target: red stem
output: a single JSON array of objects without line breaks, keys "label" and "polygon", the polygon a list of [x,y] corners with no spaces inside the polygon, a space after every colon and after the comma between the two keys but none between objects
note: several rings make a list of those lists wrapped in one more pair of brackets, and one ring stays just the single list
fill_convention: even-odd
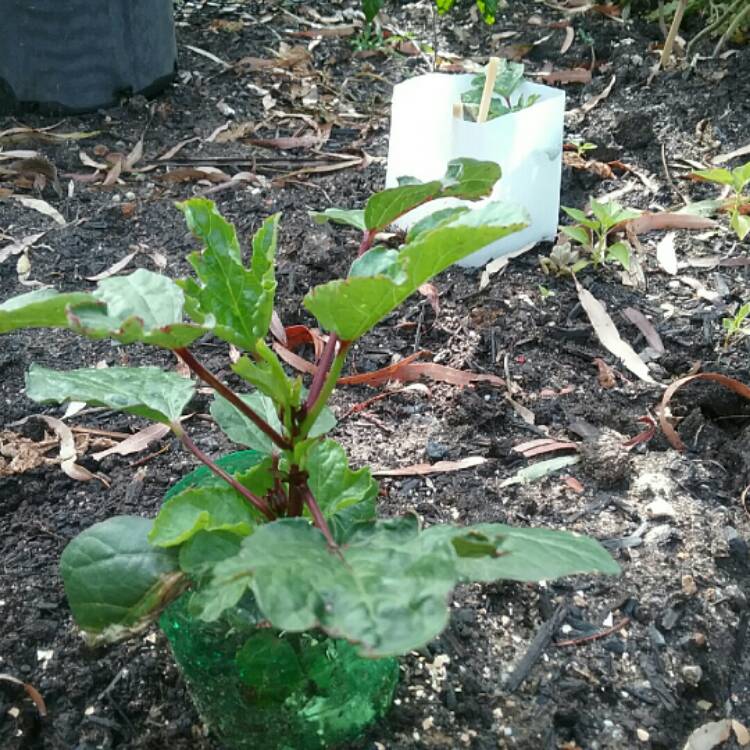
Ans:
[{"label": "red stem", "polygon": [[358,250],[358,257],[364,254],[366,251],[370,249],[375,238],[376,232],[375,228],[364,232],[362,240]]},{"label": "red stem", "polygon": [[291,448],[290,442],[277,432],[261,417],[252,410],[238,395],[204,367],[187,348],[180,348],[173,351],[184,360],[192,372],[234,406],[277,445],[283,451]]},{"label": "red stem", "polygon": [[253,493],[241,484],[214,462],[208,455],[204,453],[184,431],[181,429],[176,433],[183,445],[203,463],[216,475],[222,479],[238,492],[270,521],[275,520],[276,516],[264,500]]},{"label": "red stem", "polygon": [[315,526],[322,532],[330,548],[335,549],[339,549],[335,541],[329,527],[319,506],[308,486],[306,484],[300,488],[301,492],[313,518]]},{"label": "red stem", "polygon": [[337,334],[330,334],[317,366],[303,411],[304,415],[308,413],[319,397],[328,374],[336,354],[336,349],[339,340]]}]

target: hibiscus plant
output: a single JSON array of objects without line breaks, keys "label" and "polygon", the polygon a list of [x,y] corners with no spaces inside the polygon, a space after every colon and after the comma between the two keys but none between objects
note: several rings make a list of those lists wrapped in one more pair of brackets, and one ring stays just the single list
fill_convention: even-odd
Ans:
[{"label": "hibiscus plant", "polygon": [[[147,270],[103,279],[92,292],[61,293],[43,288],[0,303],[0,333],[22,328],[66,328],[90,338],[151,345],[175,352],[196,379],[215,391],[210,413],[231,441],[258,451],[258,462],[240,472],[227,472],[194,442],[181,418],[196,391],[195,379],[149,365],[58,371],[33,364],[26,377],[26,395],[39,403],[83,402],[162,422],[215,476],[215,482],[186,488],[168,499],[155,519],[119,515],[88,528],[69,543],[61,558],[62,578],[73,617],[92,643],[110,642],[141,631],[177,596],[186,595],[193,616],[211,622],[243,600],[261,620],[283,631],[321,630],[356,644],[363,655],[401,655],[430,641],[447,625],[447,598],[457,582],[505,579],[533,581],[586,572],[618,573],[618,565],[595,540],[564,531],[486,523],[469,527],[439,525],[424,529],[416,516],[377,518],[378,486],[367,467],[352,469],[342,445],[326,436],[336,423],[327,405],[351,346],[427,281],[463,257],[527,225],[524,210],[497,202],[439,210],[412,227],[397,250],[377,244],[378,234],[400,216],[429,200],[450,197],[473,201],[489,196],[501,170],[493,163],[461,159],[450,163],[444,179],[423,183],[407,178],[397,187],[373,194],[362,211],[327,209],[313,219],[348,224],[362,230],[362,241],[347,276],[310,289],[303,304],[329,334],[309,386],[289,375],[267,340],[276,290],[274,270],[279,214],[267,218],[254,236],[249,261],[245,261],[234,229],[208,200],[195,198],[178,205],[202,248],[188,256],[195,276],[175,281]],[[241,351],[230,367],[249,388],[240,394],[201,364],[190,345],[210,335]]]}]

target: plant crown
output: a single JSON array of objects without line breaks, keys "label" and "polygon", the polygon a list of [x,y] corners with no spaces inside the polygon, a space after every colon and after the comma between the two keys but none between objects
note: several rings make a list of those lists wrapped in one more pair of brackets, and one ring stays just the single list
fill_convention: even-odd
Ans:
[{"label": "plant crown", "polygon": [[[274,306],[278,213],[265,220],[253,238],[251,256],[246,262],[234,229],[207,199],[190,199],[178,205],[202,248],[188,256],[195,275],[176,281],[144,269],[100,281],[94,292],[59,293],[45,288],[15,297],[0,305],[0,333],[20,328],[66,328],[90,338],[143,343],[175,352],[215,394],[210,413],[231,441],[258,451],[257,463],[240,472],[226,471],[194,443],[181,419],[197,387],[191,379],[154,367],[86,368],[60,372],[33,364],[27,375],[26,395],[41,403],[80,401],[161,422],[214,474],[214,482],[184,489],[168,499],[155,519],[121,515],[91,526],[68,544],[61,558],[61,574],[74,618],[91,642],[110,642],[143,630],[169,601],[189,589],[191,612],[206,621],[238,615],[288,631],[321,630],[357,644],[363,655],[399,655],[421,646],[440,633],[448,618],[446,599],[457,582],[508,579],[531,581],[584,572],[618,573],[618,566],[597,541],[563,531],[488,523],[467,527],[447,525],[423,529],[415,516],[376,518],[378,487],[368,468],[351,469],[343,447],[326,435],[336,423],[327,405],[350,347],[422,285],[455,262],[528,224],[524,210],[492,201],[472,210],[464,206],[433,214],[412,227],[398,250],[376,244],[378,233],[407,211],[436,198],[455,197],[471,201],[489,196],[501,170],[493,163],[460,159],[450,163],[445,178],[425,183],[406,178],[399,186],[373,195],[362,210],[329,209],[312,215],[315,221],[350,225],[362,232],[361,245],[347,276],[310,289],[303,304],[330,334],[307,391],[300,377],[290,377],[266,340]],[[190,345],[210,334],[244,353],[230,368],[250,389],[239,394],[200,363]]]},{"label": "plant crown", "polygon": [[700,179],[729,187],[732,192],[732,196],[727,205],[722,206],[723,210],[728,210],[730,217],[730,225],[742,242],[750,231],[750,216],[746,213],[750,208],[750,196],[744,193],[745,187],[750,184],[750,162],[730,170],[722,168],[694,171],[693,174]]}]

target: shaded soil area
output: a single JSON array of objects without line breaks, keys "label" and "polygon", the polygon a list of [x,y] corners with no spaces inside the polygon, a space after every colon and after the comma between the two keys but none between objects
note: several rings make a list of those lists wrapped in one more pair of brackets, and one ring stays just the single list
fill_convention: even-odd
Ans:
[{"label": "shaded soil area", "polygon": [[[453,597],[451,625],[433,644],[402,659],[403,676],[392,713],[360,745],[367,748],[675,749],[703,723],[727,717],[750,723],[750,519],[743,491],[750,483],[750,407],[718,385],[694,383],[676,396],[671,408],[689,450],[679,455],[660,435],[624,454],[620,445],[643,429],[637,420],[654,412],[664,389],[638,380],[600,345],[569,278],[545,277],[538,265],[551,246],[548,242],[513,260],[481,287],[481,272],[454,268],[435,280],[441,303],[437,316],[426,298],[413,298],[356,346],[349,371],[367,372],[424,349],[434,362],[505,378],[508,388],[460,388],[425,380],[420,388],[404,388],[356,413],[350,409],[379,392],[363,386],[339,389],[332,405],[341,419],[336,431],[356,463],[385,468],[478,456],[486,462],[464,471],[383,479],[382,514],[416,511],[427,523],[488,521],[569,528],[603,540],[623,567],[621,578],[574,578],[538,585],[464,586]],[[567,138],[594,142],[596,160],[619,160],[634,170],[609,180],[565,167],[561,203],[583,209],[589,197],[613,195],[633,208],[656,211],[716,195],[714,188],[685,179],[690,167],[745,145],[750,117],[750,48],[729,48],[730,54],[648,80],[659,28],[637,18],[624,23],[594,12],[570,16],[576,39],[563,55],[562,13],[524,0],[503,11],[492,28],[474,22],[470,2],[435,23],[428,2],[396,6],[384,25],[396,35],[385,48],[354,53],[353,36],[340,31],[358,18],[347,3],[183,3],[178,13],[180,77],[153,103],[134,97],[115,110],[64,119],[59,132],[100,131],[93,138],[55,143],[1,143],[5,149],[36,149],[55,166],[59,180],[0,174],[0,185],[15,195],[43,198],[66,218],[64,227],[12,198],[0,200],[0,245],[45,231],[29,250],[0,263],[0,300],[27,291],[29,282],[76,290],[133,252],[125,272],[140,266],[178,276],[189,272],[184,256],[195,247],[173,202],[203,192],[214,198],[245,241],[269,213],[283,211],[277,311],[284,324],[313,323],[300,304],[309,286],[346,273],[359,239],[347,228],[313,225],[306,212],[331,206],[356,207],[384,183],[391,85],[430,68],[436,38],[443,66],[485,64],[487,53],[523,54],[529,72],[595,65],[591,83],[567,85]],[[9,463],[24,441],[49,441],[46,457],[54,459],[57,449],[38,413],[62,416],[64,408],[37,406],[22,395],[24,373],[32,362],[63,368],[145,362],[174,366],[166,354],[34,331],[6,335],[0,345],[0,671],[35,687],[47,703],[46,719],[17,685],[0,679],[0,747],[13,748],[216,749],[196,714],[159,630],[104,651],[87,649],[72,623],[56,568],[60,552],[77,532],[115,513],[154,515],[167,488],[192,468],[195,462],[169,438],[140,455],[93,459],[90,454],[111,444],[107,432],[130,434],[144,422],[101,410],[83,410],[65,421],[90,431],[76,433],[80,464],[107,479],[75,482],[52,460],[19,470]],[[748,338],[723,349],[722,319],[749,298],[745,243],[723,229],[675,234],[678,273],[665,274],[654,253],[663,231],[641,236],[643,279],[625,281],[615,267],[585,271],[579,280],[610,312],[623,337],[641,352],[649,343],[621,311],[634,307],[651,320],[665,351],[651,355],[650,373],[662,385],[697,368],[748,380]],[[588,448],[580,465],[530,484],[503,485],[527,462],[513,447],[537,437],[583,438]],[[207,419],[208,395],[191,403],[190,431],[203,449],[212,454],[231,448]],[[111,170],[112,154],[130,154],[143,135],[143,157],[108,185],[90,179],[99,163]],[[224,344],[203,339],[195,351],[231,383]],[[327,141],[285,151],[246,140],[322,135]],[[228,70],[222,62],[276,56],[285,61],[270,69],[252,61]],[[597,356],[615,369],[614,387],[598,376]],[[613,81],[610,93],[588,112],[581,109]],[[58,120],[28,117],[23,124],[47,128]],[[296,64],[288,61],[298,45],[307,51]],[[0,131],[19,125],[6,117]]]}]

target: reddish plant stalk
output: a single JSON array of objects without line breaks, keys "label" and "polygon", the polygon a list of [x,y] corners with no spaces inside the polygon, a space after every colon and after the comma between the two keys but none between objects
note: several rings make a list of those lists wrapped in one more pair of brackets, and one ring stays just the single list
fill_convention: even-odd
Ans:
[{"label": "reddish plant stalk", "polygon": [[317,366],[303,410],[304,415],[308,413],[319,397],[335,356],[338,342],[339,340],[337,334],[330,334]]},{"label": "reddish plant stalk", "polygon": [[176,433],[183,445],[215,474],[222,479],[240,494],[270,521],[275,520],[276,516],[266,502],[246,488],[214,462],[208,455],[201,450],[187,434],[183,429]]},{"label": "reddish plant stalk", "polygon": [[358,251],[358,257],[364,254],[368,250],[370,249],[374,241],[376,233],[375,229],[365,231],[361,242]]},{"label": "reddish plant stalk", "polygon": [[330,548],[335,549],[339,549],[335,541],[325,518],[318,504],[306,483],[304,486],[300,488],[306,504],[313,518],[314,524],[323,534]]},{"label": "reddish plant stalk", "polygon": [[187,348],[180,348],[173,351],[180,356],[194,374],[212,388],[235,407],[266,435],[280,448],[285,450],[291,448],[291,444],[248,406],[238,395],[204,367]]}]

